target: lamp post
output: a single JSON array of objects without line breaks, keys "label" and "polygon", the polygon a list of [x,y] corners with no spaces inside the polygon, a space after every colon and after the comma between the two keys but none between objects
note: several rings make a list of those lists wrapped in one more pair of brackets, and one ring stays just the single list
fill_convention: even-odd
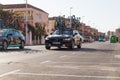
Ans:
[{"label": "lamp post", "polygon": [[70,29],[71,27],[71,9],[73,9],[73,7],[70,7]]},{"label": "lamp post", "polygon": [[28,22],[27,17],[27,13],[28,7],[27,0],[26,1],[26,13],[25,22],[25,26],[26,38],[26,45],[28,45],[28,23],[27,20]]},{"label": "lamp post", "polygon": [[2,8],[2,4],[0,2],[0,11]]},{"label": "lamp post", "polygon": [[[84,36],[84,26],[83,24],[82,26],[82,36]],[[84,18],[85,16],[82,16],[82,25],[84,20]]]}]

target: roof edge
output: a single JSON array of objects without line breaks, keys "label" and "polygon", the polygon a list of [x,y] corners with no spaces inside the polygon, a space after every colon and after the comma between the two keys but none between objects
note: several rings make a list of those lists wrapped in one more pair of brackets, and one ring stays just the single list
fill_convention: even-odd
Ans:
[{"label": "roof edge", "polygon": [[[6,5],[2,5],[3,10],[4,9],[17,8],[26,8],[26,4],[5,4]],[[48,14],[48,13],[41,9],[34,6],[30,4],[27,4],[28,6],[28,8],[33,8],[41,11]]]}]

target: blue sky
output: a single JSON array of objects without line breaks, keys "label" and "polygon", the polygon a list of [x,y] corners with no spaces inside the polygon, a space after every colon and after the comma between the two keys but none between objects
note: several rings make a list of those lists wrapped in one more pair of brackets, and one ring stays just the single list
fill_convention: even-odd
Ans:
[{"label": "blue sky", "polygon": [[[71,13],[72,15],[76,15],[76,17],[81,17],[81,21],[86,23],[86,24],[91,26],[92,27],[97,29],[102,32],[107,32],[108,30],[115,31],[115,29],[120,27],[120,0],[28,0],[28,3],[39,8],[44,10],[44,11],[48,12],[50,17],[54,16],[65,15],[66,17],[70,16],[70,7],[73,7],[73,9],[71,9]],[[21,3],[25,3],[25,0],[0,0],[0,3],[5,4],[12,4]]]}]

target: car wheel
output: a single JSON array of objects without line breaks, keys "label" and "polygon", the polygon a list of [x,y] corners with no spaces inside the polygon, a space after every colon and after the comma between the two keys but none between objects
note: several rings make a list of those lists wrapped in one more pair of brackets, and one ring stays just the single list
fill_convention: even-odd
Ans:
[{"label": "car wheel", "polygon": [[75,44],[74,45],[74,41],[72,41],[70,47],[68,48],[73,49]]},{"label": "car wheel", "polygon": [[7,50],[8,45],[6,41],[4,41],[3,44],[3,49],[2,47],[3,50]]},{"label": "car wheel", "polygon": [[50,49],[50,46],[45,46],[46,49]]},{"label": "car wheel", "polygon": [[20,49],[24,49],[25,44],[23,40],[21,43],[21,46],[19,47]]},{"label": "car wheel", "polygon": [[77,45],[77,48],[81,48],[81,42],[80,40],[79,45]]},{"label": "car wheel", "polygon": [[58,46],[59,49],[61,49],[61,46]]}]

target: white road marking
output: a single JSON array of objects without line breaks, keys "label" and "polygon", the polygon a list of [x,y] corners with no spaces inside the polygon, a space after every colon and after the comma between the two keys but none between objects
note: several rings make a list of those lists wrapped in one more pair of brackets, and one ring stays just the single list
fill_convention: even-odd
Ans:
[{"label": "white road marking", "polygon": [[110,67],[102,66],[97,68],[104,71],[113,71],[114,72],[120,70],[114,67]]},{"label": "white road marking", "polygon": [[76,54],[74,51],[72,54]]},{"label": "white road marking", "polygon": [[68,57],[65,55],[61,56],[59,57],[61,58]]},{"label": "white road marking", "polygon": [[32,76],[30,75],[35,76],[45,76],[58,77],[68,77],[81,78],[98,78],[101,79],[99,78],[104,79],[120,79],[120,77],[114,76],[96,76],[82,75],[75,75],[61,74],[45,74],[31,73],[14,73],[16,76],[16,74],[19,75],[23,75]]},{"label": "white road marking", "polygon": [[62,65],[64,66],[56,65],[54,66],[49,66],[47,67],[57,68],[61,68],[66,69],[64,68],[69,69],[83,69],[81,70],[86,69],[84,70],[88,69],[92,70],[96,70],[109,71],[113,71],[114,72],[119,70],[115,67],[111,67],[101,66],[94,66],[96,65],[92,66],[68,66]]},{"label": "white road marking", "polygon": [[106,63],[101,62],[97,63],[91,62],[50,62],[53,63],[57,63],[70,64],[94,64],[98,65],[96,64],[102,65],[106,65],[104,64],[109,65],[113,64],[113,65],[115,64],[118,65],[116,64],[120,65],[120,63],[118,62],[111,63],[107,62],[109,63],[105,62]]},{"label": "white road marking", "polygon": [[0,78],[6,76],[17,72],[20,71],[19,69],[17,70],[11,71],[0,75]]},{"label": "white road marking", "polygon": [[44,64],[52,61],[48,60],[46,61],[44,61],[39,64]]},{"label": "white road marking", "polygon": [[114,57],[116,58],[120,58],[120,55],[115,55]]}]

